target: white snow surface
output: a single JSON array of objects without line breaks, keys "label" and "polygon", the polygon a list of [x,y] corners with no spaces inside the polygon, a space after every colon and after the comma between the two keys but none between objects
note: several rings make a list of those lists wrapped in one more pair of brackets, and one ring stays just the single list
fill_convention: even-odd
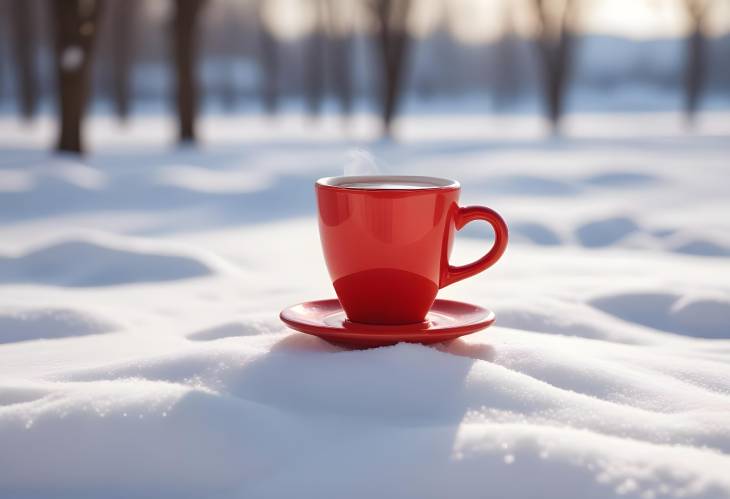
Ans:
[{"label": "white snow surface", "polygon": [[[570,116],[563,139],[545,137],[540,122],[530,117],[424,116],[402,119],[397,142],[377,141],[373,118],[358,116],[343,133],[337,116],[317,124],[300,117],[208,117],[203,122],[200,148],[177,149],[170,121],[154,116],[136,117],[127,129],[100,115],[86,123],[91,154],[81,160],[48,153],[54,130],[48,119],[30,127],[0,117],[0,498],[170,497],[241,498],[595,498],[730,498],[730,113],[706,113],[690,133],[675,114],[588,115]],[[511,243],[502,261],[485,273],[442,290],[439,296],[481,304],[496,311],[497,325],[465,338],[432,347],[410,344],[353,352],[284,328],[277,315],[288,304],[334,296],[321,255],[314,213],[313,183],[318,177],[340,174],[351,149],[369,150],[387,173],[450,177],[463,183],[462,204],[486,204],[502,213],[511,227]],[[461,264],[484,253],[488,231],[476,223],[460,232],[452,260]]]}]

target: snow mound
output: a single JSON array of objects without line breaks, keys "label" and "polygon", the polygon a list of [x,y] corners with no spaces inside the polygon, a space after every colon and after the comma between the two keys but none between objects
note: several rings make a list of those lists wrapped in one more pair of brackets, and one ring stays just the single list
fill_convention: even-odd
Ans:
[{"label": "snow mound", "polygon": [[[482,497],[486,489],[503,496],[536,497],[546,488],[566,496],[579,489],[587,497],[611,497],[624,491],[640,496],[651,492],[712,498],[730,494],[730,482],[724,469],[730,464],[730,432],[722,412],[730,409],[729,392],[696,385],[662,369],[668,362],[686,366],[680,353],[657,349],[650,354],[662,362],[638,365],[647,355],[645,346],[625,346],[619,351],[608,342],[519,332],[499,328],[436,348],[405,344],[366,351],[344,351],[313,338],[299,343],[300,334],[270,334],[258,347],[243,343],[194,343],[179,353],[143,358],[68,374],[22,395],[2,387],[0,397],[20,399],[16,404],[0,407],[0,438],[13,453],[0,452],[0,489],[15,490],[32,479],[36,490],[72,491],[80,482],[88,492],[121,487],[126,493],[150,497],[154,494],[192,496],[281,497],[291,490],[306,490],[311,497],[369,497],[384,489],[398,497],[446,497],[457,483],[460,497]],[[728,379],[729,369],[711,362],[694,361],[694,373],[711,366]],[[565,356],[572,349],[581,349],[583,356]],[[34,467],[50,471],[39,476]]]},{"label": "snow mound", "polygon": [[639,323],[653,328],[685,335],[710,338],[730,338],[730,300],[721,298],[684,298],[677,295],[666,293],[624,293],[597,298],[591,301],[593,306],[628,321]]},{"label": "snow mound", "polygon": [[245,322],[228,322],[193,332],[187,335],[188,338],[195,341],[209,341],[226,338],[244,336],[248,336],[272,333],[281,329],[281,325],[279,321],[268,318],[264,319],[257,319],[253,318]]},{"label": "snow mound", "polygon": [[[681,122],[671,115],[589,116],[571,113],[562,139],[539,137],[539,123],[526,116],[402,116],[395,141],[368,142],[378,122],[369,116],[342,135],[340,117],[324,113],[321,128],[284,113],[276,118],[204,116],[201,120],[201,147],[168,149],[173,124],[159,116],[139,116],[121,130],[110,117],[89,117],[89,153],[82,164],[47,153],[54,129],[48,121],[31,128],[16,126],[14,118],[0,121],[0,497],[17,498],[342,498],[636,498],[730,498],[730,302],[728,156],[728,113],[702,113],[693,134],[679,133]],[[485,273],[439,291],[439,297],[483,305],[495,311],[496,325],[474,335],[432,347],[405,345],[353,352],[286,329],[277,318],[281,308],[303,301],[334,296],[318,240],[313,180],[341,172],[348,148],[367,145],[387,172],[455,178],[463,184],[460,204],[488,205],[506,217],[513,236],[504,257]],[[488,224],[475,222],[456,235],[452,265],[474,261],[486,252]]]},{"label": "snow mound", "polygon": [[53,393],[53,389],[44,384],[26,381],[11,383],[4,381],[0,384],[0,409],[4,406],[9,406],[15,404],[22,404],[38,400]]},{"label": "snow mound", "polygon": [[648,174],[632,172],[612,172],[600,173],[589,177],[584,180],[586,184],[595,186],[611,188],[644,187],[659,181],[656,177]]},{"label": "snow mound", "polygon": [[639,333],[635,331],[623,332],[608,325],[604,326],[595,321],[587,320],[582,313],[575,314],[570,309],[562,308],[545,308],[541,310],[528,307],[520,307],[518,308],[505,308],[500,310],[499,324],[502,326],[529,331],[606,340],[632,344],[653,343],[652,338],[644,332]]},{"label": "snow mound", "polygon": [[271,179],[257,172],[242,170],[215,170],[189,165],[167,166],[160,171],[157,177],[157,182],[162,185],[166,185],[192,191],[211,193],[232,193],[251,192],[261,190],[270,186]]},{"label": "snow mound", "polygon": [[560,245],[562,241],[560,236],[548,226],[535,222],[518,222],[510,225],[510,236],[513,240],[516,236],[519,239],[526,240],[535,244],[545,246],[551,246]]},{"label": "snow mound", "polygon": [[70,192],[81,190],[95,191],[104,188],[108,183],[108,178],[104,173],[88,165],[69,159],[53,159],[43,165],[29,166],[23,169],[8,169],[0,170],[0,193],[13,193],[30,191],[39,185],[54,186],[60,189],[66,188]]},{"label": "snow mound", "polygon": [[602,247],[609,246],[619,241],[629,235],[639,230],[639,226],[635,221],[628,217],[613,217],[608,219],[591,221],[580,226],[576,230],[576,236],[583,245],[589,247]]},{"label": "snow mound", "polygon": [[569,181],[531,175],[510,175],[506,176],[494,177],[484,185],[484,190],[489,193],[498,193],[502,195],[535,196],[539,197],[566,196],[577,195],[580,191],[580,187]]},{"label": "snow mound", "polygon": [[672,250],[678,253],[682,253],[690,255],[705,256],[726,257],[730,256],[730,247],[720,243],[711,240],[699,238],[700,239],[693,239],[682,242],[673,246]]},{"label": "snow mound", "polygon": [[31,283],[81,287],[96,286],[107,286],[132,283],[168,281],[204,276],[213,273],[212,268],[199,258],[170,254],[150,252],[134,248],[111,247],[107,244],[86,240],[67,240],[31,250],[18,256],[10,257],[0,257],[0,283]]},{"label": "snow mound", "polygon": [[108,320],[99,318],[91,314],[71,309],[55,308],[21,308],[0,308],[0,344],[40,339],[47,339],[89,335],[104,333],[119,329],[119,326]]}]

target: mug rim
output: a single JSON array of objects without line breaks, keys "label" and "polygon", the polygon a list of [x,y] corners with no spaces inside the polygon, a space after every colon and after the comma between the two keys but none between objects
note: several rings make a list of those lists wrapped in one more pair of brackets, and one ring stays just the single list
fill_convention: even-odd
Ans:
[{"label": "mug rim", "polygon": [[[460,183],[455,180],[437,177],[405,175],[361,175],[349,176],[335,176],[319,178],[316,182],[316,186],[334,189],[362,192],[373,192],[384,191],[389,192],[398,191],[415,192],[431,190],[448,190],[460,188]],[[396,187],[382,188],[368,188],[340,185],[341,183],[358,182],[390,182],[411,182],[428,184],[422,187],[412,188],[400,188]]]}]

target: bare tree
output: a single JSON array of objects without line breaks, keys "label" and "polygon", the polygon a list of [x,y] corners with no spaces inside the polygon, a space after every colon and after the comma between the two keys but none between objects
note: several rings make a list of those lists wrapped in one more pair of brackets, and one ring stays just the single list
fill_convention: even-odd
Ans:
[{"label": "bare tree", "polygon": [[324,62],[325,60],[324,25],[324,6],[321,0],[310,0],[311,6],[314,11],[315,17],[315,21],[312,32],[309,34],[308,41],[305,48],[306,54],[306,59],[304,79],[305,95],[308,111],[311,117],[315,117],[320,114],[324,92],[325,74]]},{"label": "bare tree", "polygon": [[[5,64],[8,57],[6,53],[7,43],[4,36],[0,35],[0,103],[6,96],[6,84],[5,79],[6,71]],[[9,19],[9,10],[6,2],[0,2],[0,19]]]},{"label": "bare tree", "polygon": [[240,43],[240,38],[238,35],[243,29],[240,22],[238,13],[234,9],[234,3],[230,1],[226,1],[220,8],[224,16],[221,22],[220,35],[220,51],[223,57],[227,58],[227,63],[217,65],[218,72],[217,77],[217,86],[220,102],[224,110],[232,112],[236,104],[237,88],[235,74],[234,53],[234,47]]},{"label": "bare tree", "polygon": [[389,137],[392,133],[392,123],[400,100],[410,38],[407,28],[407,21],[411,6],[411,0],[370,0],[370,6],[375,18],[375,28],[381,63],[381,116],[385,135]]},{"label": "bare tree", "polygon": [[195,128],[199,97],[199,86],[196,76],[196,68],[199,45],[198,20],[205,0],[175,0],[173,18],[173,48],[175,64],[176,94],[176,103],[179,126],[179,142],[194,142],[196,137]]},{"label": "bare tree", "polygon": [[504,2],[502,6],[502,24],[504,28],[501,38],[493,45],[495,60],[493,75],[491,79],[493,86],[493,101],[495,110],[503,110],[517,99],[521,90],[521,80],[517,66],[519,55],[519,48],[520,40],[515,31],[511,2]]},{"label": "bare tree", "polygon": [[126,0],[122,2],[112,2],[107,14],[111,17],[109,25],[111,32],[111,81],[114,105],[116,113],[120,120],[125,121],[128,117],[130,109],[130,82],[135,42],[135,22],[139,6],[138,0]]},{"label": "bare tree", "polygon": [[18,99],[18,108],[23,118],[29,121],[35,115],[38,97],[38,84],[34,61],[36,44],[33,21],[32,3],[28,0],[12,0],[9,5],[10,9],[8,19],[12,43],[12,49],[16,65],[16,92]]},{"label": "bare tree", "polygon": [[710,0],[683,0],[692,26],[686,40],[684,89],[685,93],[684,107],[688,123],[693,123],[695,114],[697,110],[706,79],[706,38],[704,32],[704,21],[709,8]]},{"label": "bare tree", "polygon": [[352,109],[353,101],[352,68],[352,49],[353,41],[352,28],[348,23],[345,15],[342,10],[343,3],[336,0],[328,0],[326,7],[326,20],[332,68],[332,80],[334,91],[339,102],[343,115],[349,115]]},{"label": "bare tree", "polygon": [[93,53],[103,2],[99,0],[50,0],[55,36],[55,62],[58,89],[57,96],[60,119],[60,132],[57,149],[61,151],[83,153],[81,128],[89,93],[89,79]]},{"label": "bare tree", "polygon": [[568,76],[571,69],[575,40],[571,25],[574,20],[576,0],[564,0],[562,9],[557,9],[554,13],[549,11],[548,3],[544,0],[532,0],[538,23],[538,31],[536,40],[537,50],[541,62],[543,78],[543,93],[546,112],[554,133],[559,133],[560,119],[564,110],[564,100],[568,83]]},{"label": "bare tree", "polygon": [[259,0],[257,7],[258,12],[259,26],[258,32],[259,38],[259,63],[262,69],[261,94],[265,109],[267,113],[273,114],[277,111],[279,99],[279,84],[278,80],[279,72],[279,49],[277,41],[267,24],[263,15],[263,0]]}]

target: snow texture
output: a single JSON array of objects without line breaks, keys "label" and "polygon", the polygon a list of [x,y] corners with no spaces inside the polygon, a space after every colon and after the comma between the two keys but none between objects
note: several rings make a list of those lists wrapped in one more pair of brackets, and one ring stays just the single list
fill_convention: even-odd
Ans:
[{"label": "snow texture", "polygon": [[[730,198],[728,113],[700,115],[698,130],[688,135],[676,114],[571,116],[563,139],[544,138],[539,123],[528,117],[411,117],[399,122],[399,143],[375,141],[376,122],[359,115],[344,135],[335,116],[316,126],[292,115],[276,119],[208,117],[202,124],[203,143],[197,150],[172,148],[173,124],[153,116],[136,118],[124,131],[102,116],[88,124],[92,154],[82,161],[46,153],[54,131],[47,121],[28,129],[0,118],[0,498],[150,497],[267,498],[485,498],[730,497]],[[471,336],[431,347],[409,344],[352,352],[286,329],[276,317],[281,308],[297,302],[334,296],[321,256],[314,214],[313,182],[319,177],[340,174],[352,148],[369,149],[384,172],[457,178],[463,185],[462,204],[488,204],[507,218],[513,238],[504,259],[484,274],[442,290],[439,296],[481,304],[496,311],[497,325]],[[460,232],[451,261],[464,264],[485,252],[487,228],[474,223]]]},{"label": "snow texture", "polygon": [[61,67],[64,71],[69,72],[78,70],[82,64],[84,59],[84,53],[80,46],[72,45],[63,49],[61,56]]}]

